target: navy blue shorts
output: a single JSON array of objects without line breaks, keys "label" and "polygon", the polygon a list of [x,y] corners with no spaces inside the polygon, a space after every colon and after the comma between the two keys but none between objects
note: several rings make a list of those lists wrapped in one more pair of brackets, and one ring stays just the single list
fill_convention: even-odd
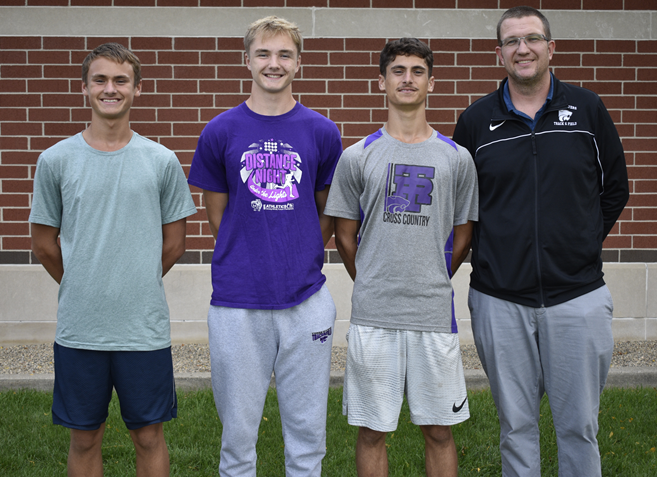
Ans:
[{"label": "navy blue shorts", "polygon": [[113,388],[117,390],[122,416],[127,428],[131,430],[138,429],[152,424],[169,421],[177,416],[177,402],[171,353],[171,347],[153,351],[102,351],[68,348],[54,343],[54,358],[55,378],[52,409],[53,423],[65,427],[83,430],[96,430],[106,421]]}]

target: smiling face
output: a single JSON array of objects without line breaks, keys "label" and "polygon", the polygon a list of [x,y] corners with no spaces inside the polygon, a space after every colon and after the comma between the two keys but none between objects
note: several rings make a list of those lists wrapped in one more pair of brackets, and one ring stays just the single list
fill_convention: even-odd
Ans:
[{"label": "smiling face", "polygon": [[272,94],[284,92],[288,93],[292,81],[300,66],[301,59],[296,46],[291,37],[284,33],[273,35],[258,34],[250,46],[250,50],[246,55],[246,67],[252,72],[253,81],[252,93],[262,92]]},{"label": "smiling face", "polygon": [[[530,46],[524,41],[520,41],[516,47],[496,47],[496,52],[508,75],[509,81],[519,86],[530,87],[541,83],[549,79],[549,62],[552,58],[556,42],[552,41],[541,41]],[[537,16],[527,16],[520,18],[508,18],[502,24],[500,30],[500,37],[502,41],[512,37],[523,37],[533,34],[545,35],[543,24]]]},{"label": "smiling face", "polygon": [[119,63],[104,57],[98,57],[90,63],[86,84],[82,82],[82,93],[88,97],[92,110],[92,117],[114,120],[123,118],[129,112],[135,97],[139,96],[141,91],[141,81],[135,86],[134,81],[134,74],[133,67],[127,62]]},{"label": "smiling face", "polygon": [[386,76],[379,75],[379,89],[386,92],[389,105],[399,108],[408,108],[413,109],[425,103],[427,94],[433,91],[434,83],[434,78],[429,76],[427,64],[424,59],[414,55],[407,56],[401,55],[397,55],[386,68]]}]

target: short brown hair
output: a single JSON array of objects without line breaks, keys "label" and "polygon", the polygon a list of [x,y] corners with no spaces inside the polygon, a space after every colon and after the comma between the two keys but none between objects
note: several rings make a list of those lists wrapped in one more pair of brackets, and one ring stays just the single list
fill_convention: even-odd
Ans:
[{"label": "short brown hair", "polygon": [[86,86],[88,79],[88,75],[90,64],[96,59],[100,57],[104,57],[114,61],[120,64],[127,62],[132,66],[134,74],[134,86],[138,85],[141,80],[141,63],[137,56],[121,44],[112,42],[100,45],[87,55],[82,64],[82,80]]},{"label": "short brown hair", "polygon": [[282,18],[274,16],[269,16],[258,20],[249,25],[244,38],[244,45],[246,53],[249,54],[250,47],[257,35],[261,33],[265,35],[275,35],[284,33],[290,36],[294,43],[297,49],[297,54],[301,53],[302,43],[302,38],[301,33],[297,25]]},{"label": "short brown hair", "polygon": [[432,51],[426,43],[422,42],[416,38],[400,38],[400,39],[388,42],[385,46],[380,55],[380,73],[385,79],[387,67],[398,55],[407,56],[416,56],[424,60],[427,66],[428,76],[432,77],[433,60],[434,62]]},{"label": "short brown hair", "polygon": [[526,6],[518,6],[508,9],[502,16],[497,25],[497,39],[499,46],[502,46],[501,31],[501,26],[504,21],[511,18],[522,18],[530,16],[534,16],[538,18],[542,21],[546,38],[549,42],[552,40],[549,22],[545,16],[538,10],[532,7]]}]

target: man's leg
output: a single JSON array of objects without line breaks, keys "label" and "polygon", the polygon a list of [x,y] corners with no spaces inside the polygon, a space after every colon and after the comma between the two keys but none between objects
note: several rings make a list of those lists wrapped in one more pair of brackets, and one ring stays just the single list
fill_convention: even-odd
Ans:
[{"label": "man's leg", "polygon": [[427,477],[458,477],[458,461],[455,443],[449,426],[419,426],[425,438],[425,464]]},{"label": "man's leg", "polygon": [[364,427],[360,427],[357,440],[356,449],[356,461],[357,473],[359,477],[388,477],[388,465],[386,445],[385,445],[387,433],[377,431]]},{"label": "man's leg", "polygon": [[113,380],[121,408],[122,417],[129,431],[136,450],[137,477],[169,475],[169,455],[165,441],[162,423],[177,417],[177,404],[171,351],[169,347],[160,350],[144,351],[111,351],[111,367]]},{"label": "man's leg", "polygon": [[488,377],[492,394],[497,408],[501,428],[500,443],[503,476],[508,477],[540,477],[540,440],[538,423],[540,410],[540,403],[544,390],[538,342],[538,331],[534,309],[486,295],[470,288],[469,301],[474,339],[481,362]]},{"label": "man's leg", "polygon": [[280,343],[274,369],[285,448],[286,476],[291,477],[321,476],[321,463],[326,451],[326,423],[333,329],[336,313],[334,304],[327,287],[323,286],[320,290],[300,304],[292,308],[274,311],[276,331]]},{"label": "man's leg", "polygon": [[601,464],[597,440],[600,394],[605,384],[613,351],[613,339],[611,326],[613,307],[611,296],[606,285],[587,294],[558,305],[547,308],[545,314],[539,321],[540,349],[545,378],[545,388],[550,401],[557,438],[560,476],[580,475],[590,477],[601,476]]},{"label": "man's leg", "polygon": [[67,475],[70,477],[103,477],[102,442],[105,427],[104,422],[99,429],[93,430],[88,430],[70,429],[70,444],[67,465]]},{"label": "man's leg", "polygon": [[70,428],[70,444],[68,462],[68,475],[74,477],[103,476],[102,441],[109,404],[112,394],[112,387],[109,352],[70,348],[54,343],[53,347],[55,379],[53,394],[52,416],[54,424]]},{"label": "man's leg", "polygon": [[356,447],[356,462],[359,476],[387,476],[388,466],[385,439],[387,433],[396,430],[403,401],[406,380],[407,360],[406,331],[356,325],[352,323],[349,328],[347,358],[343,396],[343,414],[348,415],[348,424],[359,427],[359,432]]},{"label": "man's leg", "polygon": [[130,430],[131,437],[135,446],[136,454],[136,473],[137,477],[160,477],[169,475],[169,455],[167,446],[165,441],[162,423],[156,423],[138,429]]},{"label": "man's leg", "polygon": [[455,477],[458,473],[458,460],[455,445],[450,426],[467,420],[470,416],[458,334],[452,333],[406,331],[407,355],[406,391],[412,422],[420,427],[425,439],[425,466],[428,477],[443,476]]},{"label": "man's leg", "polygon": [[219,470],[221,477],[234,477],[241,476],[256,477],[256,445],[261,417],[277,353],[277,340],[272,310],[250,310],[211,306],[208,316],[209,339],[213,393],[218,414],[223,426]]}]

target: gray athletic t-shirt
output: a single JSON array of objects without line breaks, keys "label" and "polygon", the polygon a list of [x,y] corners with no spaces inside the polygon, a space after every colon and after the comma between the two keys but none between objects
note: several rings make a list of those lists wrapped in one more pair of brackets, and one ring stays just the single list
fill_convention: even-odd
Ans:
[{"label": "gray athletic t-shirt", "polygon": [[103,152],[90,147],[80,133],[58,143],[42,153],[38,161],[34,184],[34,197],[29,222],[59,228],[64,269],[59,295],[56,335],[56,342],[63,346],[82,349],[140,351],[161,349],[170,346],[169,312],[162,283],[162,225],[176,221],[195,213],[196,209],[180,164],[172,151],[134,132],[130,142],[117,152]]},{"label": "gray athletic t-shirt", "polygon": [[414,144],[404,143],[393,138],[383,128],[345,150],[337,166],[325,211],[327,215],[361,221],[360,240],[355,262],[357,273],[353,291],[351,322],[358,325],[407,330],[457,333],[452,307],[452,288],[445,251],[451,252],[451,232],[454,225],[461,225],[478,219],[478,196],[476,170],[469,151],[435,131],[428,140]]}]

